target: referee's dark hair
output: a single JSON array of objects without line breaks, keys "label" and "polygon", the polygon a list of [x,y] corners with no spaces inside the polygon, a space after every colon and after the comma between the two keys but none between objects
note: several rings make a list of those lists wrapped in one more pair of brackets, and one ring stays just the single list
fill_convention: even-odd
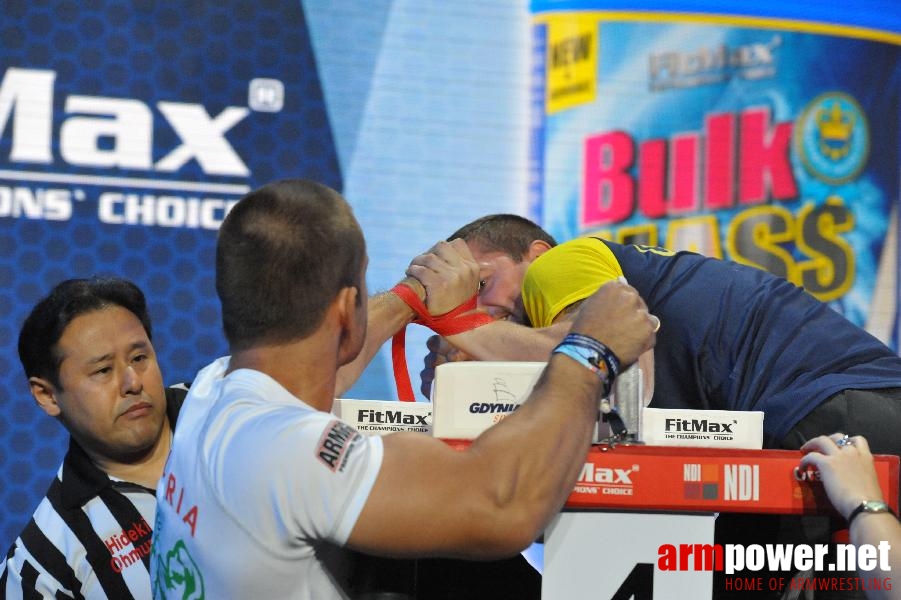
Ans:
[{"label": "referee's dark hair", "polygon": [[47,296],[34,307],[24,322],[18,339],[18,353],[27,378],[36,377],[44,378],[59,389],[59,369],[62,359],[58,352],[57,344],[70,322],[80,315],[112,306],[120,306],[133,313],[141,322],[149,338],[152,339],[152,329],[144,295],[138,286],[127,280],[115,277],[96,277],[85,279],[68,279],[56,285]]},{"label": "referee's dark hair", "polygon": [[535,240],[545,241],[551,248],[558,244],[554,238],[537,224],[523,217],[513,214],[492,214],[480,218],[465,225],[448,237],[448,241],[459,238],[477,245],[484,252],[502,252],[510,256],[516,262],[521,262],[529,251],[530,245]]},{"label": "referee's dark hair", "polygon": [[[366,254],[363,234],[348,204],[337,191],[316,182],[298,179],[288,179],[268,184],[246,195],[231,210],[220,227],[216,253],[216,289],[221,302],[224,332],[233,352],[262,344],[277,344],[305,338],[320,325],[329,305],[344,287],[362,288],[362,270]],[[363,299],[357,294],[358,305]]]}]

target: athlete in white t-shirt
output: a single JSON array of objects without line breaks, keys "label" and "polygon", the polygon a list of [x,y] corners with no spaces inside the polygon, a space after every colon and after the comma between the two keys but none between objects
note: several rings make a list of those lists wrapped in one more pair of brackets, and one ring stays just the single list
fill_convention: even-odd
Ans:
[{"label": "athlete in white t-shirt", "polygon": [[[400,433],[378,438],[365,437],[330,414],[337,386],[350,380],[387,337],[414,317],[401,298],[387,293],[367,314],[365,242],[347,203],[336,191],[310,181],[288,180],[267,185],[240,200],[222,224],[217,245],[217,289],[232,356],[217,360],[198,375],[183,406],[168,462],[157,490],[158,508],[150,570],[155,598],[347,598],[345,548],[388,556],[437,556],[484,558],[510,557],[530,544],[564,503],[583,464],[597,416],[598,396],[619,371],[654,344],[654,323],[635,290],[619,282],[610,283],[586,300],[568,338],[549,359],[549,366],[522,408],[475,440],[467,451],[458,451],[433,438],[418,433]],[[451,307],[463,303],[449,289],[476,290],[478,269],[463,241],[439,244],[407,270],[423,284],[419,291],[432,315],[448,312],[442,298],[451,297]],[[502,331],[510,322],[484,325]]]},{"label": "athlete in white t-shirt", "polygon": [[[345,423],[300,401],[266,374],[245,368],[224,375],[229,362],[226,356],[200,371],[181,416],[177,453],[172,453],[157,494],[159,516],[154,582],[156,597],[180,597],[192,585],[207,598],[293,598],[340,597],[339,582],[345,579],[340,562],[329,560],[345,544],[377,475],[382,456],[381,438],[361,435]],[[240,573],[240,577],[224,579],[218,573]]]}]

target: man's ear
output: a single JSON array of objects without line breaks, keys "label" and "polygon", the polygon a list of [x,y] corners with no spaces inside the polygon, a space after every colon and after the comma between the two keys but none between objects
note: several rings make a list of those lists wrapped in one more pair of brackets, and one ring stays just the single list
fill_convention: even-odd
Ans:
[{"label": "man's ear", "polygon": [[[335,300],[335,307],[338,320],[338,324],[341,330],[342,341],[347,338],[358,334],[361,329],[365,332],[365,322],[360,324],[361,314],[359,302],[360,289],[355,286],[347,286],[340,290]],[[362,313],[362,318],[366,319],[366,314]]]},{"label": "man's ear", "polygon": [[366,332],[366,312],[361,310],[359,304],[360,289],[355,286],[349,286],[341,289],[335,301],[335,309],[340,333],[339,342],[339,360],[342,365],[354,359],[362,347]]},{"label": "man's ear", "polygon": [[31,393],[39,407],[52,417],[58,417],[61,412],[60,408],[57,402],[55,386],[47,380],[39,377],[29,377],[29,384]]},{"label": "man's ear", "polygon": [[551,245],[542,240],[533,240],[530,244],[524,259],[527,262],[532,262],[545,252],[551,248]]},{"label": "man's ear", "polygon": [[359,294],[359,289],[355,286],[342,287],[337,296],[335,302],[340,325],[344,328],[351,327],[352,321],[356,318],[357,302],[357,297]]}]

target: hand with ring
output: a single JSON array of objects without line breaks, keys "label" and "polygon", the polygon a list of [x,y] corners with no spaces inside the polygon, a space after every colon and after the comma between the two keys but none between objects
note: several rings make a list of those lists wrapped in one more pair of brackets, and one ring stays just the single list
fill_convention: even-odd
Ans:
[{"label": "hand with ring", "polygon": [[836,445],[841,447],[849,446],[855,444],[848,434],[844,434],[844,435],[835,441]]},{"label": "hand with ring", "polygon": [[839,433],[828,436],[821,436],[809,440],[801,447],[801,451],[806,453],[801,459],[800,464],[802,468],[815,468],[820,474],[826,493],[838,512],[846,518],[863,500],[882,500],[883,496],[874,467],[874,461],[866,439],[860,436],[853,437]]}]

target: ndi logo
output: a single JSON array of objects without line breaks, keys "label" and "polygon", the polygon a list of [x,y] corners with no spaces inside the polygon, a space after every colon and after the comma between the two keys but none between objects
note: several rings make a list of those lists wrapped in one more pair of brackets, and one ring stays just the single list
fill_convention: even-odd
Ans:
[{"label": "ndi logo", "polygon": [[760,482],[759,465],[737,464],[726,464],[724,468],[724,486],[723,501],[758,501],[760,497]]},{"label": "ndi logo", "polygon": [[683,465],[683,494],[686,499],[718,501],[721,488],[723,493],[722,497],[723,501],[758,501],[760,496],[760,476],[759,465],[739,464],[725,464],[720,475],[718,464],[709,464],[687,463]]},{"label": "ndi logo", "polygon": [[805,107],[796,123],[794,133],[794,148],[806,170],[814,177],[829,184],[836,185],[854,180],[867,164],[870,147],[870,136],[867,118],[858,102],[850,95],[839,92],[827,92],[816,97]]},{"label": "ndi logo", "polygon": [[720,478],[718,465],[711,464],[687,463],[683,465],[683,495],[685,499],[702,500],[719,500]]}]

